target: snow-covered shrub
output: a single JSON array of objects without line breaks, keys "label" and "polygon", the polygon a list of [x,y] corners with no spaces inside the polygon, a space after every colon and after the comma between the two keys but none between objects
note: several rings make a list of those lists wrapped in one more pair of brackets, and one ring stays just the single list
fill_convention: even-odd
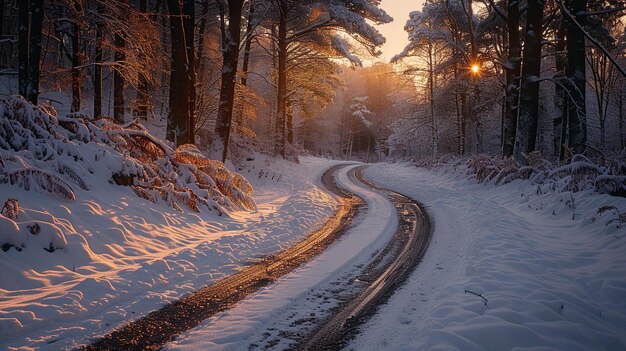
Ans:
[{"label": "snow-covered shrub", "polygon": [[40,248],[51,253],[56,251],[65,249],[67,246],[67,240],[61,229],[53,223],[43,221],[39,222],[32,220],[20,222],[0,214],[0,247],[3,251],[7,251],[12,248],[18,251],[22,251],[26,247]]},{"label": "snow-covered shrub", "polygon": [[3,214],[10,219],[17,219],[19,212],[20,207],[19,205],[19,201],[14,198],[10,198],[5,201],[5,202],[0,212],[0,214]]},{"label": "snow-covered shrub", "polygon": [[[71,201],[76,199],[78,190],[89,191],[96,177],[109,177],[114,184],[132,186],[137,195],[154,202],[162,200],[174,208],[179,209],[183,206],[197,212],[204,207],[221,214],[237,210],[253,210],[257,207],[251,197],[252,187],[244,178],[227,170],[221,162],[207,159],[194,145],[184,145],[174,149],[166,142],[153,137],[143,126],[135,121],[123,126],[115,124],[109,119],[87,120],[85,116],[59,117],[51,106],[34,106],[17,95],[0,101],[0,182],[17,185],[27,190],[51,193]],[[103,161],[111,173],[107,175],[93,175]]]},{"label": "snow-covered shrub", "polygon": [[543,185],[547,184],[556,192],[575,192],[592,189],[600,193],[605,193],[620,196],[626,196],[626,161],[622,158],[602,159],[596,162],[583,155],[573,155],[568,163],[560,165],[555,165],[542,158],[540,152],[533,152],[526,156],[526,166],[520,166],[513,158],[502,158],[485,155],[476,155],[467,160],[468,174],[479,182],[492,182],[496,185],[505,184],[518,179],[527,179],[533,184]]}]

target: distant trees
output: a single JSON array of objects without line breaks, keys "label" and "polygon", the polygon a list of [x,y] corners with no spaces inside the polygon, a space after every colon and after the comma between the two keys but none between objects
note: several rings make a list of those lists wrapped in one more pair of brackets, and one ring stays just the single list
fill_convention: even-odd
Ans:
[{"label": "distant trees", "polygon": [[[625,72],[616,61],[622,56],[614,49],[617,38],[624,33],[624,23],[614,20],[624,13],[624,1],[609,2],[590,0],[491,0],[484,2],[474,2],[467,0],[431,0],[426,2],[421,11],[412,13],[405,28],[409,35],[410,43],[398,57],[407,66],[406,73],[416,77],[416,85],[429,96],[421,102],[428,113],[429,126],[437,125],[432,120],[439,120],[444,126],[452,123],[447,111],[438,105],[449,101],[444,92],[453,90],[455,98],[459,153],[463,154],[467,146],[478,152],[497,152],[493,141],[499,135],[501,142],[500,154],[504,157],[513,157],[520,163],[526,163],[526,155],[533,151],[540,151],[547,157],[566,158],[576,153],[602,153],[624,146],[623,133],[612,133],[612,139],[620,142],[610,144],[606,142],[606,123],[623,127],[622,98],[608,99],[609,91],[614,91],[616,97],[620,97],[617,74]],[[430,145],[437,145],[435,138],[451,132],[445,128],[438,133],[431,133]],[[433,60],[434,46],[445,53],[443,61]],[[485,130],[492,135],[486,147],[481,146]],[[591,87],[596,99],[592,104],[588,101],[587,86]],[[430,83],[439,76],[446,77],[434,90]],[[589,118],[590,113],[597,116],[597,128]],[[465,132],[466,128],[474,128],[476,138]],[[467,73],[476,64],[481,68],[474,73]],[[500,127],[484,130],[484,123]],[[498,112],[500,121],[492,117]],[[591,111],[589,106],[598,106]],[[439,91],[440,95],[430,93]]]},{"label": "distant trees", "polygon": [[[288,158],[300,147],[317,147],[318,129],[327,122],[325,108],[350,117],[348,106],[355,97],[367,96],[366,106],[371,113],[371,147],[379,150],[379,159],[388,153],[424,152],[434,156],[445,153],[496,152],[524,163],[526,154],[539,149],[546,157],[565,158],[576,152],[606,153],[625,146],[624,133],[624,45],[623,1],[581,0],[428,0],[420,11],[412,12],[406,26],[410,43],[395,60],[405,73],[402,80],[387,65],[361,68],[362,56],[375,57],[385,40],[374,25],[392,21],[376,0],[59,0],[27,0],[14,2],[16,7],[0,1],[3,74],[19,73],[15,90],[33,102],[48,97],[48,91],[67,91],[68,102],[51,99],[63,111],[89,113],[96,118],[111,116],[119,123],[127,121],[130,114],[139,118],[164,117],[165,137],[177,145],[197,143],[215,159],[226,160],[232,147],[234,158],[258,150]],[[362,71],[358,87],[348,86],[352,93],[340,89],[351,74],[342,73],[344,63]],[[339,144],[342,134],[338,124],[332,134]],[[406,101],[400,101],[395,94],[400,91]]]},{"label": "distant trees", "polygon": [[378,7],[376,1],[360,0],[350,0],[341,2],[329,1],[320,1],[302,2],[291,0],[274,0],[272,3],[274,7],[276,24],[275,38],[277,83],[276,94],[277,98],[276,115],[276,138],[275,151],[284,158],[286,141],[289,133],[287,126],[289,119],[288,112],[288,74],[290,69],[309,60],[319,60],[325,57],[343,57],[357,65],[361,64],[360,60],[352,53],[349,42],[338,33],[343,33],[354,38],[373,55],[377,55],[376,48],[383,44],[385,39],[367,20],[377,24],[391,22],[391,17]]},{"label": "distant trees", "polygon": [[[331,102],[338,86],[339,59],[346,59],[356,67],[362,63],[356,52],[364,49],[365,54],[376,56],[385,39],[373,25],[392,21],[376,0],[318,0],[304,1],[282,0],[232,0],[222,1],[200,0],[27,0],[18,2],[19,12],[2,2],[3,34],[18,35],[18,91],[34,102],[41,91],[66,91],[70,102],[61,111],[89,113],[95,118],[111,116],[118,123],[127,122],[130,113],[145,120],[153,110],[155,117],[164,116],[165,137],[177,146],[200,141],[213,159],[226,160],[233,130],[238,134],[234,147],[255,143],[264,151],[287,157],[297,144],[313,136],[306,127]],[[15,30],[3,21],[13,15],[21,23]],[[53,104],[66,104],[55,97]],[[262,120],[255,124],[251,121],[257,116]]]}]

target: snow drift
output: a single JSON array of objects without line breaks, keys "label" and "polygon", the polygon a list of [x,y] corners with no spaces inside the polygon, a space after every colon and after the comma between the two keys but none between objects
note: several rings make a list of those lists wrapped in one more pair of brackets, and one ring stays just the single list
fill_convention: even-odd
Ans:
[{"label": "snow drift", "polygon": [[[256,206],[251,196],[253,189],[246,179],[240,175],[227,170],[221,162],[207,159],[192,145],[183,145],[174,150],[169,144],[154,137],[140,124],[135,121],[123,126],[117,125],[108,119],[89,120],[80,116],[59,117],[51,107],[33,105],[17,95],[0,102],[0,183],[16,185],[28,191],[53,194],[66,201],[76,201],[78,190],[89,191],[103,181],[131,187],[137,195],[153,203],[163,202],[180,211],[184,207],[196,212],[206,209],[221,215],[237,210],[254,210]],[[36,223],[25,219],[17,213],[12,218],[1,216],[0,244],[5,251],[12,247],[19,250],[34,240],[27,234]],[[65,248],[67,241],[59,229],[38,227],[36,244],[50,251]]]}]

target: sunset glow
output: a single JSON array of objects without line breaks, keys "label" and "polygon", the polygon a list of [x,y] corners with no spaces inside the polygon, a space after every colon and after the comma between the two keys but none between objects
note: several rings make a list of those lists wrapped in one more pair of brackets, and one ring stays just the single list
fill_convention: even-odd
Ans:
[{"label": "sunset glow", "polygon": [[480,70],[480,68],[479,64],[473,63],[475,64],[472,64],[470,69],[472,74],[476,75],[479,74]]}]

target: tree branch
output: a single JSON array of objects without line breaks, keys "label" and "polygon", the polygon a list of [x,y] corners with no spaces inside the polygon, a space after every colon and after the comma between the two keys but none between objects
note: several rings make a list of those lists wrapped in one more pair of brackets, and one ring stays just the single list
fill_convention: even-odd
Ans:
[{"label": "tree branch", "polygon": [[494,0],[489,0],[489,3],[494,10],[503,20],[508,22],[508,18],[506,14],[495,4]]},{"label": "tree branch", "polygon": [[602,51],[611,62],[616,69],[626,78],[626,72],[617,62],[610,54],[608,50],[602,46],[599,42],[588,33],[584,29],[571,13],[566,9],[561,0],[557,0],[558,3],[562,11],[581,31],[588,40],[593,43],[596,47]]}]

